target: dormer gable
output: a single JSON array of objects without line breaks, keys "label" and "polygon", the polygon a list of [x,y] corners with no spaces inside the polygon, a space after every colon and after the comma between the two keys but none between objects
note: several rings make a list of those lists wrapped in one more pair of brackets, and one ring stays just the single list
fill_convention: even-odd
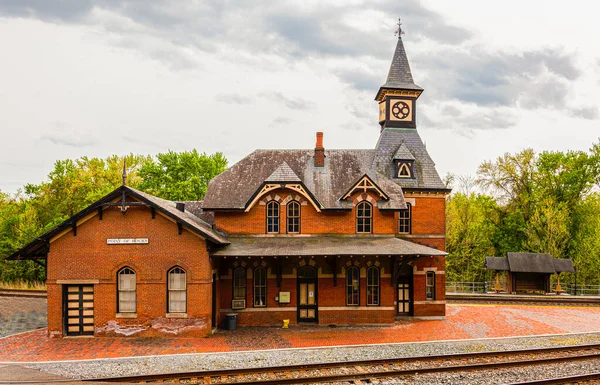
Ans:
[{"label": "dormer gable", "polygon": [[284,160],[269,176],[264,181],[270,183],[279,182],[301,182],[301,180]]},{"label": "dormer gable", "polygon": [[353,184],[351,188],[339,199],[344,201],[357,192],[365,192],[369,191],[373,192],[378,195],[381,200],[389,200],[389,196],[365,173],[357,182]]},{"label": "dormer gable", "polygon": [[405,143],[402,143],[394,155],[392,160],[393,162],[394,178],[411,179],[415,179],[414,170],[415,158],[408,148]]},{"label": "dormer gable", "polygon": [[313,195],[306,187],[300,178],[291,168],[288,164],[284,161],[266,178],[259,188],[253,195],[249,202],[247,203],[244,211],[248,213],[255,204],[259,201],[262,196],[274,190],[281,189],[289,189],[299,194],[308,200],[318,213],[322,210],[322,206]]}]

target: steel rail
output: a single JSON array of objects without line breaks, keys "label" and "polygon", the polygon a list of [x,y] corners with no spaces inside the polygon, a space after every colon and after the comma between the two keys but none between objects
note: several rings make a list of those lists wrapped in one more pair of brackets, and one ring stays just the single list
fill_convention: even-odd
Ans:
[{"label": "steel rail", "polygon": [[545,385],[568,384],[576,384],[582,381],[600,380],[600,371],[599,372],[586,374],[569,376],[530,381],[520,382],[509,384],[512,385]]},{"label": "steel rail", "polygon": [[[488,352],[452,354],[433,356],[425,356],[340,362],[292,365],[271,367],[261,367],[237,369],[204,371],[105,378],[86,379],[82,381],[127,382],[163,382],[176,380],[202,381],[206,378],[221,377],[221,378],[270,373],[290,374],[294,372],[304,372],[312,370],[324,370],[345,367],[365,368],[371,366],[396,364],[401,363],[412,363],[420,361],[429,362],[433,361],[478,359],[492,357],[498,358],[522,355],[533,355],[583,352],[587,350],[600,350],[599,344],[590,344],[577,346],[542,348],[523,350]],[[279,378],[275,380],[243,381],[235,381],[230,383],[243,384],[274,384],[278,383],[285,384],[336,381],[365,378],[384,377],[465,370],[478,370],[505,367],[520,366],[600,358],[600,351],[591,353],[538,359],[490,363],[481,363],[465,365],[444,366],[427,368],[388,370],[376,372],[359,371],[351,374],[341,375],[332,375],[292,378]]]}]

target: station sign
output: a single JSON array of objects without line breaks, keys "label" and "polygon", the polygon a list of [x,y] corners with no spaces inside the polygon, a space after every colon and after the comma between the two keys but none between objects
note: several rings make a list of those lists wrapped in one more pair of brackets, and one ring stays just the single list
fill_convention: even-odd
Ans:
[{"label": "station sign", "polygon": [[148,238],[119,238],[115,239],[107,239],[107,243],[108,245],[127,244],[148,244],[149,242]]}]

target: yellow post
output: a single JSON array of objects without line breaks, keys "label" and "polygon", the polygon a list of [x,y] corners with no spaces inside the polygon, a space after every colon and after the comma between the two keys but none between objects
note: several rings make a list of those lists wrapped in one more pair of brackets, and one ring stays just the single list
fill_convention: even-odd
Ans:
[{"label": "yellow post", "polygon": [[494,291],[497,293],[502,291],[504,290],[501,286],[499,282],[499,280],[498,271],[496,274],[496,282],[494,287]]},{"label": "yellow post", "polygon": [[557,274],[557,284],[555,288],[555,292],[558,294],[559,294],[563,291],[560,284],[560,274]]},{"label": "yellow post", "polygon": [[289,319],[285,319],[283,320],[283,324],[282,328],[288,328],[289,326]]}]

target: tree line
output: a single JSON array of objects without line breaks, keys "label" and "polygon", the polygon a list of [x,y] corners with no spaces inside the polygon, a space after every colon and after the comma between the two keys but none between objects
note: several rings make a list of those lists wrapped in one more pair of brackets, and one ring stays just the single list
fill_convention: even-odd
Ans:
[{"label": "tree line", "polygon": [[45,280],[45,267],[30,261],[9,262],[4,260],[5,257],[61,223],[109,193],[121,185],[124,161],[127,167],[127,185],[140,190],[166,199],[178,201],[203,199],[210,180],[227,168],[227,160],[220,151],[209,155],[192,150],[185,152],[175,152],[171,151],[153,156],[132,155],[122,156],[113,155],[105,159],[84,157],[74,160],[69,159],[56,161],[53,169],[48,175],[47,180],[39,184],[27,184],[15,194],[0,193],[0,282],[8,282],[21,281],[32,282]]},{"label": "tree line", "polygon": [[[455,189],[447,203],[447,281],[486,281],[486,272],[483,268],[485,256],[505,256],[507,252],[523,252],[550,253],[553,257],[571,259],[577,272],[578,281],[585,284],[600,284],[600,144],[593,144],[589,151],[543,152],[537,154],[530,148],[515,154],[507,154],[492,161],[486,161],[480,165],[475,177],[447,177],[447,182]],[[575,279],[574,274],[561,275],[561,281],[570,282]]]},{"label": "tree line", "polygon": [[[548,253],[557,258],[568,258],[573,261],[579,282],[600,285],[600,144],[593,144],[589,151],[543,152],[537,154],[530,148],[515,154],[506,154],[493,161],[487,161],[480,165],[476,176],[447,176],[447,185],[454,188],[446,207],[447,281],[483,281],[489,278],[483,268],[485,256],[505,256],[507,252],[533,252]],[[188,152],[168,152],[152,156],[130,155],[123,157],[115,155],[105,159],[82,157],[76,160],[61,160],[56,162],[46,181],[39,184],[27,184],[15,194],[0,193],[0,283],[17,280],[36,281],[45,280],[45,269],[30,261],[6,262],[3,258],[64,221],[121,185],[123,162],[127,164],[127,185],[168,200],[182,201],[203,199],[210,180],[227,168],[227,159],[219,152],[209,155],[192,150]],[[568,282],[574,279],[573,274],[566,274],[562,280]]]}]

